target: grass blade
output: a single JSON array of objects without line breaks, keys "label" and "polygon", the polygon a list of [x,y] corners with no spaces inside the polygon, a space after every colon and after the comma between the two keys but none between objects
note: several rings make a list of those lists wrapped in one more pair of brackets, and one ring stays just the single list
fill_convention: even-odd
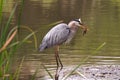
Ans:
[{"label": "grass blade", "polygon": [[42,64],[44,68],[51,78],[53,79],[53,77],[51,73],[49,71],[44,64]]},{"label": "grass blade", "polygon": [[0,3],[0,25],[2,21],[2,13],[4,0],[1,0]]},{"label": "grass blade", "polygon": [[21,4],[18,17],[18,29],[19,29],[21,22],[21,16],[23,11],[24,5],[24,0],[21,0]]},{"label": "grass blade", "polygon": [[20,64],[13,77],[13,80],[18,80],[19,78],[20,71],[24,60],[25,59],[25,55],[22,59]]},{"label": "grass blade", "polygon": [[83,77],[85,80],[88,80],[87,77],[86,77],[81,73],[78,71],[76,71],[76,73]]},{"label": "grass blade", "polygon": [[35,80],[37,74],[40,67],[40,64],[35,71],[35,72],[30,80]]},{"label": "grass blade", "polygon": [[5,43],[1,49],[0,48],[0,52],[1,52],[6,49],[6,48],[15,36],[17,32],[17,28],[10,37]]},{"label": "grass blade", "polygon": [[[38,49],[37,40],[37,38],[35,34],[33,34],[34,42],[35,46],[34,44],[36,51]],[[26,26],[24,26],[20,27],[26,29],[32,33],[34,32],[31,28]]]}]

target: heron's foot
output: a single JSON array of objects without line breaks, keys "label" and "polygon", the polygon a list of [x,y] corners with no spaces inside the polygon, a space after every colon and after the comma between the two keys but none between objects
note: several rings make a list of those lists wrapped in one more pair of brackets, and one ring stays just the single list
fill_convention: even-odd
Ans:
[{"label": "heron's foot", "polygon": [[59,74],[56,73],[55,76],[55,80],[58,80],[59,78]]},{"label": "heron's foot", "polygon": [[60,72],[63,68],[63,65],[61,65],[60,70]]}]

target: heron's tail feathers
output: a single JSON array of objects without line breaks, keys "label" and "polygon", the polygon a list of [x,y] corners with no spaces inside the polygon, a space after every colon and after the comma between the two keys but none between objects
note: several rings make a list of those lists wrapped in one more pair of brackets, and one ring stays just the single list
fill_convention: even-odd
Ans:
[{"label": "heron's tail feathers", "polygon": [[42,51],[47,48],[47,44],[44,42],[40,45],[39,50],[40,51]]}]

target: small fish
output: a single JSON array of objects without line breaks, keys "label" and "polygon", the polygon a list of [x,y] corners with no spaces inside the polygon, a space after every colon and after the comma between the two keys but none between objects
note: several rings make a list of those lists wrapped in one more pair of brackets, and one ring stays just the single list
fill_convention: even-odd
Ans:
[{"label": "small fish", "polygon": [[87,27],[84,27],[83,34],[82,32],[83,36],[87,33],[88,29]]}]

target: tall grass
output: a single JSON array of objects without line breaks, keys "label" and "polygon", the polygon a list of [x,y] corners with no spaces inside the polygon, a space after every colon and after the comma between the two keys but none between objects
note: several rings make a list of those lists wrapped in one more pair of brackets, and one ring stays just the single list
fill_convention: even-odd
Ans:
[{"label": "tall grass", "polygon": [[0,40],[0,76],[2,80],[6,79],[7,76],[7,79],[9,75],[8,71],[9,73],[9,68],[11,63],[10,60],[12,55],[11,54],[12,50],[11,52],[9,52],[6,50],[5,50],[10,43],[13,39],[15,36],[17,32],[17,28],[9,37],[6,35],[10,34],[8,32],[11,20],[15,11],[16,7],[17,6],[14,7],[9,17],[7,22],[6,22],[5,26],[2,26],[2,17],[3,19],[2,13],[4,2],[4,0],[0,0],[2,1],[0,3],[1,3],[0,10],[0,21],[1,29],[0,33],[1,31]]},{"label": "tall grass", "polygon": [[22,12],[24,3],[24,0],[21,0],[21,7],[19,13],[17,26],[13,27],[13,29],[10,28],[11,24],[11,19],[12,21],[13,16],[18,5],[17,2],[15,5],[12,10],[8,19],[4,26],[2,22],[3,22],[3,12],[2,12],[4,8],[3,9],[4,4],[8,4],[4,2],[6,0],[1,0],[0,3],[0,33],[1,31],[0,38],[0,80],[18,80],[19,78],[19,76],[22,64],[24,60],[24,56],[23,59],[22,58],[21,62],[18,67],[14,73],[11,73],[12,61],[14,53],[18,50],[16,49],[19,49],[22,44],[32,36],[34,35],[35,38],[35,32],[33,32],[30,28],[25,28],[30,31],[31,30],[31,33],[24,38],[24,39],[20,41],[19,42],[17,38],[18,34],[17,34],[20,27],[21,17]]}]

